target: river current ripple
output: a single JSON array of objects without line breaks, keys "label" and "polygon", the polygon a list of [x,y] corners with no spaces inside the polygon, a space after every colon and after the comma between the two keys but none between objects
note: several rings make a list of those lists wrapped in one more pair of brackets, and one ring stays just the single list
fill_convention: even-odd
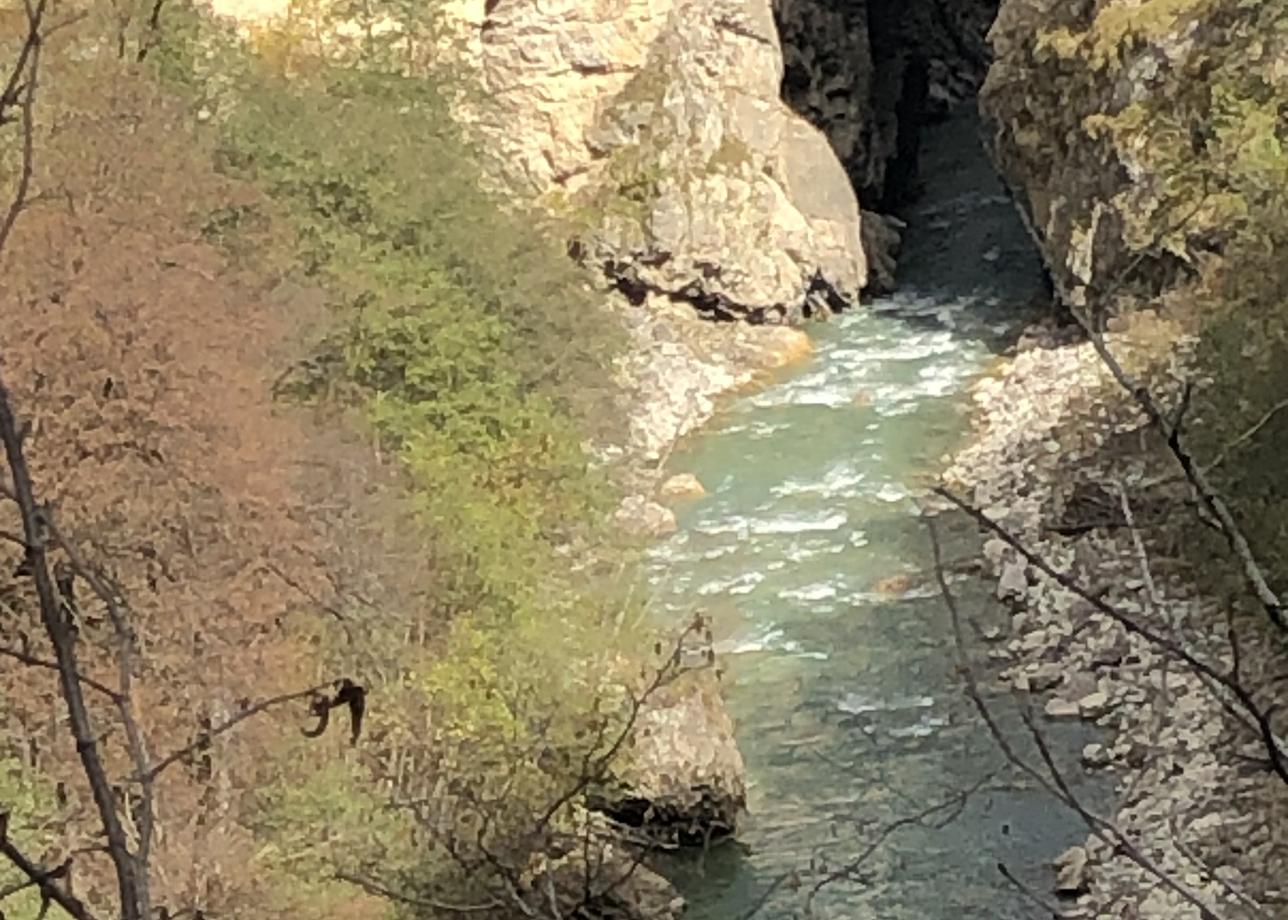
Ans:
[{"label": "river current ripple", "polygon": [[[996,351],[1041,296],[1041,265],[975,136],[975,120],[964,116],[934,129],[926,140],[925,195],[908,219],[898,292],[815,327],[813,359],[768,387],[733,400],[711,424],[672,458],[671,471],[696,473],[711,494],[678,510],[682,529],[650,555],[650,579],[658,616],[679,623],[698,609],[712,616],[727,670],[724,685],[750,775],[749,819],[738,840],[671,866],[698,920],[735,920],[754,907],[774,880],[795,869],[803,874],[801,889],[780,888],[756,916],[779,919],[801,915],[812,878],[855,857],[888,824],[977,783],[1002,763],[956,682],[948,621],[928,567],[929,548],[916,500],[970,428],[969,386],[996,361]],[[1051,803],[1031,791],[997,788],[974,794],[962,814],[942,828],[909,827],[892,836],[856,876],[824,887],[813,906],[815,916],[869,918],[1016,918],[1030,916],[995,870],[1001,860],[1043,889],[1049,881],[1043,862],[1083,836]],[[988,601],[986,588],[962,584],[976,616],[1004,625],[1006,613]],[[951,529],[949,555],[969,556],[978,538],[960,522]]]}]

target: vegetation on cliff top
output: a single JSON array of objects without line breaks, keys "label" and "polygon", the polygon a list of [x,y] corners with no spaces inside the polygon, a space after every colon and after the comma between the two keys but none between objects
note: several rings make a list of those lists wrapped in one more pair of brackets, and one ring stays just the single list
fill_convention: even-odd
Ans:
[{"label": "vegetation on cliff top", "polygon": [[[1039,116],[1018,140],[1033,170],[1063,169],[1097,191],[1113,195],[1126,247],[1121,256],[1097,250],[1095,258],[1116,259],[1114,266],[1099,265],[1093,287],[1160,308],[1194,339],[1194,406],[1187,419],[1187,442],[1234,504],[1240,521],[1272,573],[1288,573],[1288,495],[1276,462],[1288,445],[1288,273],[1280,256],[1288,242],[1288,12],[1285,4],[1228,0],[1146,0],[1140,3],[1071,4],[1033,40],[1028,54],[1012,54],[1006,66],[1019,68],[997,92],[1010,92],[1043,73],[1052,91],[1025,96],[1024,106]],[[1215,579],[1215,546],[1201,539],[1193,555]],[[1097,173],[1089,158],[1097,156],[1122,167]],[[1082,141],[1064,142],[1085,132],[1099,144],[1093,151]],[[1160,279],[1181,281],[1159,300]],[[1276,587],[1288,590],[1288,575],[1279,575]]]}]

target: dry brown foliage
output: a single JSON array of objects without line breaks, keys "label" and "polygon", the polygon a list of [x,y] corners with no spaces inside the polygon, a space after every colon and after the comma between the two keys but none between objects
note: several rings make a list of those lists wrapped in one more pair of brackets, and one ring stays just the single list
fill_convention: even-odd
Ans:
[{"label": "dry brown foliage", "polygon": [[[334,547],[311,513],[307,471],[329,461],[304,418],[273,403],[271,386],[316,310],[314,296],[287,285],[265,260],[241,263],[203,239],[200,222],[214,209],[251,201],[255,193],[217,177],[183,113],[149,80],[115,61],[70,63],[48,56],[37,126],[39,151],[30,200],[0,258],[0,372],[14,391],[16,411],[31,424],[25,445],[40,498],[51,503],[61,527],[128,601],[140,651],[134,691],[137,713],[158,757],[190,743],[197,731],[252,700],[318,683],[322,666],[305,639],[327,615],[313,603],[336,593],[325,563]],[[261,887],[242,792],[256,787],[271,752],[305,725],[304,706],[216,738],[212,751],[162,775],[157,790],[157,834],[151,872],[154,899],[175,909],[196,905],[224,916],[255,915]],[[61,783],[66,796],[45,865],[96,844],[88,791],[78,770],[54,673],[0,659],[0,736],[24,766]],[[0,540],[0,646],[35,653],[44,648],[19,544]],[[89,590],[78,593],[79,648],[85,675],[114,683],[111,628]],[[110,874],[104,855],[86,852],[75,859],[73,886],[91,904],[111,899]],[[124,737],[110,730],[100,746],[112,774],[129,775]],[[15,508],[0,507],[0,531],[21,532]],[[109,700],[90,693],[103,725],[112,725]],[[351,459],[344,475],[366,472]]]}]

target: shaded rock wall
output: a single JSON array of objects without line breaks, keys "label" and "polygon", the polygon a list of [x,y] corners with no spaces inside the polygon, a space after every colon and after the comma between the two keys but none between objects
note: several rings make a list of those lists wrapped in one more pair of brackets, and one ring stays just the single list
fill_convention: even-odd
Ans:
[{"label": "shaded rock wall", "polygon": [[1027,212],[1057,286],[1075,306],[1090,302],[1108,290],[1128,283],[1147,295],[1156,294],[1186,272],[1193,261],[1183,248],[1169,253],[1156,250],[1147,227],[1168,220],[1160,215],[1166,190],[1135,150],[1119,142],[1112,132],[1096,129],[1096,118],[1115,115],[1147,95],[1166,92],[1186,81],[1181,71],[1212,37],[1215,24],[1204,20],[1200,4],[1164,12],[1136,30],[1131,41],[1114,45],[1112,59],[1097,48],[1109,21],[1119,17],[1131,27],[1131,17],[1139,4],[1115,0],[1004,0],[990,35],[996,58],[981,95],[981,107],[989,121],[995,160]]},{"label": "shaded rock wall", "polygon": [[990,58],[985,36],[997,10],[996,0],[777,0],[776,13],[787,63],[782,95],[792,108],[823,130],[845,166],[865,208],[888,212],[915,193],[920,124],[973,97],[983,80]]}]

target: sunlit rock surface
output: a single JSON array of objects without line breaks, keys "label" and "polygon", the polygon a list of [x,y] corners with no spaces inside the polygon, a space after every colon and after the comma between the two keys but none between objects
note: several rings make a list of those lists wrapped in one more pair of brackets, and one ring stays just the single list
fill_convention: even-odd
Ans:
[{"label": "sunlit rock surface", "polygon": [[638,826],[665,839],[692,844],[722,837],[734,832],[746,803],[746,768],[734,737],[733,725],[722,698],[719,683],[710,669],[692,672],[656,694],[641,713],[613,784],[597,793],[595,807],[623,823]]},{"label": "sunlit rock surface", "polygon": [[649,0],[535,3],[530,0],[500,0],[479,25],[477,69],[483,100],[467,108],[478,134],[515,186],[535,193],[586,229],[584,258],[603,269],[636,299],[660,292],[718,314],[774,321],[789,320],[855,299],[868,278],[861,245],[859,208],[847,176],[825,137],[779,99],[784,64],[769,0]]}]

